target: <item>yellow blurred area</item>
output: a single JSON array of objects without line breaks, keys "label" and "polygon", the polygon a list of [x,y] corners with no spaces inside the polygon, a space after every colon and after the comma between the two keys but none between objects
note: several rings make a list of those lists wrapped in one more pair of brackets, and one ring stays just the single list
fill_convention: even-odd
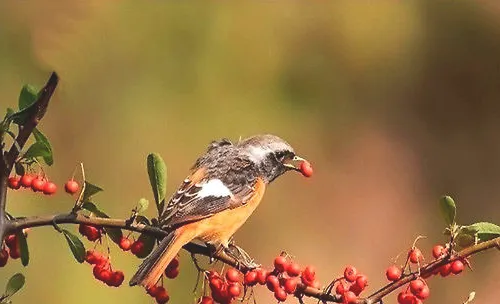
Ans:
[{"label": "yellow blurred area", "polygon": [[[0,1],[0,108],[15,107],[23,83],[42,85],[54,69],[62,79],[41,128],[53,142],[55,165],[47,170],[50,178],[62,185],[80,161],[84,163],[88,180],[106,189],[95,200],[112,217],[126,217],[141,196],[152,200],[145,164],[146,154],[159,151],[167,163],[169,194],[182,181],[193,162],[211,140],[223,137],[234,139],[260,133],[272,133],[287,139],[315,167],[315,176],[309,180],[290,173],[270,186],[261,207],[236,235],[236,242],[264,265],[271,265],[274,256],[286,249],[301,264],[314,264],[323,285],[339,275],[346,264],[353,264],[370,278],[369,294],[385,283],[384,271],[394,257],[408,248],[419,234],[428,236],[418,244],[429,260],[431,245],[445,241],[437,203],[440,194],[452,194],[458,205],[458,220],[462,225],[484,220],[500,224],[500,137],[500,6],[494,1],[338,1],[326,3],[311,2],[210,2],[188,3],[159,1],[19,1]],[[107,288],[93,278],[90,266],[76,264],[62,236],[47,228],[33,229],[28,238],[32,260],[25,270],[17,260],[0,270],[0,286],[17,270],[27,275],[26,288],[13,298],[13,303],[152,303],[141,288]],[[457,277],[430,279],[431,297],[425,303],[461,303],[475,290],[477,303],[495,303],[500,296],[499,252],[488,252],[472,259],[473,270]],[[63,194],[48,198],[25,191],[9,192],[8,211],[17,216],[63,212],[71,208],[73,199]],[[188,254],[182,253],[180,278],[166,283],[173,303],[194,303],[195,270]],[[125,271],[127,282],[140,261],[112,246],[113,266]],[[258,288],[257,303],[274,303],[272,296],[265,288]],[[396,303],[394,295],[383,303]],[[153,218],[154,207],[146,212]]]}]

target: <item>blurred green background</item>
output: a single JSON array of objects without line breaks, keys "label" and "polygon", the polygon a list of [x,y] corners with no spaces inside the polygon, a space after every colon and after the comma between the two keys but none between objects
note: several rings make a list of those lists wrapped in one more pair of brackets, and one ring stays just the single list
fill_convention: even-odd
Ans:
[{"label": "blurred green background", "polygon": [[[500,223],[500,139],[500,4],[496,1],[373,1],[316,3],[311,2],[191,3],[156,1],[23,1],[5,0],[0,2],[0,108],[15,107],[22,83],[43,84],[54,69],[62,79],[41,128],[51,138],[55,152],[55,165],[47,170],[51,178],[62,185],[80,161],[85,163],[88,179],[106,189],[96,200],[113,217],[125,217],[140,197],[152,198],[145,168],[145,156],[152,151],[160,152],[168,164],[170,194],[188,172],[188,168],[211,140],[223,137],[234,139],[260,133],[274,133],[285,138],[315,166],[315,176],[309,180],[290,173],[270,186],[263,204],[236,236],[236,241],[265,266],[282,250],[290,251],[300,263],[316,265],[322,284],[338,275],[346,264],[353,264],[370,277],[370,293],[385,283],[384,272],[393,257],[410,246],[417,234],[429,236],[419,244],[428,258],[432,244],[444,241],[436,200],[444,193],[456,197],[459,222],[465,224],[481,220]],[[106,288],[92,277],[91,266],[75,264],[63,238],[48,227],[30,231],[31,264],[24,270],[16,260],[0,270],[0,285],[19,269],[27,276],[26,289],[14,298],[14,303],[152,303],[141,288]],[[495,303],[500,296],[499,252],[489,252],[471,259],[475,269],[457,277],[431,279],[431,296],[426,303],[462,303],[471,291],[477,291],[477,303]],[[68,211],[73,199],[62,194],[49,198],[22,191],[9,193],[8,210],[17,216]],[[173,303],[193,303],[194,269],[186,253],[182,255],[180,278],[167,283]],[[112,247],[113,264],[130,278],[140,261]],[[261,287],[257,294],[257,303],[274,303],[271,294]],[[394,296],[384,303],[395,303]],[[147,213],[154,216],[153,207]]]}]

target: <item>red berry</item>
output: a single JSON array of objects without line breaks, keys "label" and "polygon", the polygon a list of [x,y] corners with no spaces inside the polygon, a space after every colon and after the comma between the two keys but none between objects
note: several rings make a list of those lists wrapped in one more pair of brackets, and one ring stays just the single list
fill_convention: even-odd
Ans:
[{"label": "red berry", "polygon": [[156,288],[158,289],[155,298],[158,304],[163,304],[168,302],[170,298],[165,288],[160,286],[160,287]]},{"label": "red berry", "polygon": [[300,171],[303,175],[303,176],[307,177],[311,177],[313,173],[313,169],[310,163],[309,162],[304,160],[304,161],[301,162],[300,167]]},{"label": "red berry", "polygon": [[422,262],[424,260],[423,256],[421,252],[418,248],[413,248],[409,253],[409,258],[410,262],[415,264],[418,263]]},{"label": "red berry", "polygon": [[212,298],[208,296],[203,296],[199,302],[199,304],[214,304],[214,302]]},{"label": "red berry", "polygon": [[88,263],[92,265],[97,264],[97,263],[99,259],[95,254],[96,253],[92,250],[88,250],[87,252],[86,250],[85,261]]},{"label": "red berry", "polygon": [[287,294],[284,289],[278,287],[274,292],[274,296],[279,302],[283,302],[286,301],[287,295]]},{"label": "red berry", "polygon": [[95,265],[93,268],[93,274],[96,279],[100,280],[100,272],[105,268],[101,265]]},{"label": "red berry", "polygon": [[133,254],[137,256],[137,255],[141,253],[144,247],[144,243],[141,241],[138,240],[132,243],[134,244],[131,245],[131,249],[130,249]]},{"label": "red berry", "polygon": [[410,289],[411,292],[415,295],[419,294],[426,285],[423,279],[414,279],[416,280],[412,280],[409,285]]},{"label": "red berry", "polygon": [[348,267],[347,265],[344,271],[344,277],[346,281],[351,282],[351,283],[355,281],[357,276],[357,269],[354,267],[349,265]]},{"label": "red berry", "polygon": [[10,256],[12,259],[16,259],[20,258],[21,254],[19,244],[16,242],[14,246],[8,248],[10,249],[9,252]]},{"label": "red berry", "polygon": [[47,195],[51,195],[56,193],[57,189],[57,187],[55,183],[51,182],[46,182],[43,188],[43,193]]},{"label": "red berry", "polygon": [[451,271],[453,274],[457,274],[461,273],[464,269],[464,263],[460,260],[456,260],[451,263]]},{"label": "red berry", "polygon": [[395,265],[391,265],[393,266],[388,267],[386,271],[386,276],[389,281],[396,281],[401,277],[402,273],[401,269],[397,266]]},{"label": "red berry", "polygon": [[290,294],[294,294],[296,290],[298,282],[298,278],[290,278],[286,279],[283,285],[283,287],[286,293]]},{"label": "red berry", "polygon": [[441,245],[435,245],[432,250],[432,254],[435,259],[437,259],[441,257],[447,253],[447,250]]},{"label": "red berry", "polygon": [[17,244],[17,236],[14,234],[12,234],[7,236],[6,235],[5,242],[7,246],[7,247],[12,248],[16,246]]},{"label": "red berry", "polygon": [[75,194],[79,189],[79,184],[75,181],[72,179],[65,183],[65,191],[70,194]]},{"label": "red berry", "polygon": [[451,272],[451,265],[449,262],[448,264],[442,265],[440,268],[440,274],[443,278],[444,277],[448,276]]},{"label": "red berry", "polygon": [[46,183],[46,181],[40,177],[37,177],[32,180],[31,187],[34,192],[42,192]]},{"label": "red berry", "polygon": [[279,287],[280,285],[278,277],[274,275],[268,275],[266,279],[266,283],[267,287],[270,291],[276,291]]},{"label": "red berry", "polygon": [[342,297],[343,297],[343,303],[350,304],[356,304],[357,302],[357,296],[352,291],[348,291],[344,293]]},{"label": "red berry", "polygon": [[7,263],[9,257],[9,253],[6,248],[2,248],[0,251],[0,267],[4,267]]},{"label": "red berry", "polygon": [[174,269],[179,267],[180,263],[178,257],[176,257],[178,256],[174,257],[167,267],[167,269]]},{"label": "red berry", "polygon": [[112,272],[108,269],[103,268],[99,273],[99,279],[103,282],[107,284],[109,284],[110,280],[112,276]]},{"label": "red berry", "polygon": [[118,287],[123,283],[124,279],[124,273],[121,271],[116,271],[112,273],[110,280],[110,285],[114,287]]},{"label": "red berry", "polygon": [[225,276],[228,282],[239,282],[240,280],[240,272],[234,268],[229,268],[226,272]]},{"label": "red berry", "polygon": [[359,288],[361,287],[355,283],[353,284],[349,287],[349,291],[353,292],[356,296],[359,296],[363,290],[363,289]]},{"label": "red berry", "polygon": [[159,290],[158,287],[159,286],[152,286],[150,287],[146,290],[147,294],[153,297],[157,297],[155,296],[157,295]]},{"label": "red berry", "polygon": [[119,246],[123,251],[127,251],[130,250],[132,243],[132,241],[126,237],[123,237],[120,239]]},{"label": "red berry", "polygon": [[430,290],[428,286],[426,285],[424,285],[420,291],[416,294],[414,295],[421,300],[424,300],[428,298],[430,294]]},{"label": "red berry", "polygon": [[95,241],[101,238],[101,233],[99,229],[93,226],[87,226],[86,233],[87,233],[86,236],[89,241]]},{"label": "red berry", "polygon": [[33,179],[34,181],[34,176],[30,174],[25,174],[21,177],[20,182],[22,187],[27,188],[31,187],[32,183]]},{"label": "red berry", "polygon": [[366,275],[360,274],[362,275],[358,275],[357,277],[354,285],[358,286],[361,290],[361,291],[365,289],[368,284],[368,280]]},{"label": "red berry", "polygon": [[307,281],[312,282],[314,281],[316,277],[314,276],[316,275],[315,268],[312,266],[309,265],[305,267],[302,273],[301,277]]},{"label": "red berry", "polygon": [[170,279],[175,279],[179,274],[179,268],[170,268],[167,267],[166,271],[165,269],[165,276]]},{"label": "red berry", "polygon": [[397,299],[399,304],[414,304],[416,299],[414,295],[410,293],[406,292],[400,292],[398,295]]},{"label": "red berry", "polygon": [[341,282],[340,280],[336,286],[336,294],[341,295],[347,291],[348,290],[348,286],[346,284],[342,279]]},{"label": "red berry", "polygon": [[257,282],[257,272],[254,270],[250,270],[252,271],[248,271],[244,276],[244,285],[249,286],[254,286]]},{"label": "red berry", "polygon": [[257,282],[262,285],[266,284],[266,279],[268,275],[268,271],[262,268],[259,268],[255,270],[257,274]]},{"label": "red berry", "polygon": [[241,292],[241,288],[239,284],[237,283],[231,283],[228,288],[228,295],[234,298],[239,296]]},{"label": "red berry", "polygon": [[9,177],[8,182],[8,187],[15,190],[19,189],[21,186],[20,179],[21,178],[16,176],[14,177]]},{"label": "red berry", "polygon": [[301,271],[300,267],[298,263],[293,262],[289,264],[286,270],[288,275],[293,277],[298,276],[299,276]]},{"label": "red berry", "polygon": [[274,266],[277,272],[282,273],[286,271],[289,263],[288,263],[287,259],[283,256],[279,256],[274,259]]},{"label": "red berry", "polygon": [[211,279],[210,277],[209,284],[212,291],[217,290],[221,290],[224,285],[224,281],[221,278],[217,277],[212,277]]}]

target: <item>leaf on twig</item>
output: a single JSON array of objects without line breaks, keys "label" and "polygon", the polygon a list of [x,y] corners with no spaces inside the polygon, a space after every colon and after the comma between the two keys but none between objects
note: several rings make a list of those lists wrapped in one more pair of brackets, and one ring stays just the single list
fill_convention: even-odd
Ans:
[{"label": "leaf on twig", "polygon": [[471,225],[462,227],[459,232],[459,236],[463,235],[467,235],[472,236],[478,241],[476,242],[482,242],[490,240],[500,236],[500,226],[487,222],[478,222],[480,223],[475,223]]},{"label": "leaf on twig", "polygon": [[455,223],[456,211],[456,205],[453,199],[449,196],[443,196],[440,200],[440,207],[443,218],[444,218],[447,225],[451,225]]},{"label": "leaf on twig", "polygon": [[17,273],[12,276],[9,280],[6,286],[6,288],[4,294],[1,298],[7,299],[11,297],[23,287],[25,283],[25,278],[23,274],[19,273]]},{"label": "leaf on twig", "polygon": [[162,213],[164,207],[164,203],[166,192],[166,166],[163,160],[159,154],[155,153],[152,153],[147,156],[147,169],[149,178],[156,204],[159,215]]},{"label": "leaf on twig", "polygon": [[84,245],[80,239],[75,235],[69,231],[65,229],[60,230],[63,234],[75,258],[79,263],[83,263],[85,259],[85,249]]},{"label": "leaf on twig", "polygon": [[35,103],[37,99],[39,94],[39,90],[33,86],[29,84],[25,84],[22,88],[19,96],[18,105],[19,110],[21,111],[31,106]]},{"label": "leaf on twig", "polygon": [[53,151],[50,143],[48,139],[39,129],[35,128],[33,130],[33,134],[35,138],[37,143],[39,143],[43,144],[48,152],[48,154],[46,155],[42,155],[43,158],[45,162],[50,167],[53,163]]},{"label": "leaf on twig", "polygon": [[16,237],[19,243],[20,253],[21,261],[23,266],[27,266],[29,263],[29,253],[27,241],[26,237],[23,232],[22,230],[16,232]]},{"label": "leaf on twig", "polygon": [[85,202],[90,201],[91,198],[96,194],[102,191],[103,191],[103,189],[95,185],[90,183],[87,181],[85,181],[84,189],[85,189],[83,194],[82,201]]}]

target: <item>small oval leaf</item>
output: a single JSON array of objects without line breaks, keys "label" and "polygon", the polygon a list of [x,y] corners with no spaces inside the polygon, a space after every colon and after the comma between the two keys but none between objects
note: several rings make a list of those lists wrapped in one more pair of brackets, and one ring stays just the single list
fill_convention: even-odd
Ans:
[{"label": "small oval leaf", "polygon": [[138,254],[137,255],[138,258],[144,258],[148,256],[152,251],[154,247],[156,242],[156,238],[155,237],[144,234],[141,234],[138,239],[138,241],[142,241],[144,244],[143,250]]},{"label": "small oval leaf", "polygon": [[461,228],[466,232],[468,232],[476,236],[479,242],[487,241],[500,236],[500,226],[497,225],[492,223],[486,222],[480,222]]},{"label": "small oval leaf", "polygon": [[93,184],[92,184],[87,181],[85,181],[85,183],[84,187],[85,187],[83,195],[82,201],[85,202],[89,201],[94,195],[102,191],[103,191],[103,189]]},{"label": "small oval leaf", "polygon": [[19,97],[18,104],[19,110],[23,110],[30,107],[30,106],[34,104],[38,98],[38,92],[39,90],[33,86],[29,84],[27,84],[22,87]]},{"label": "small oval leaf", "polygon": [[47,154],[49,155],[42,156],[43,158],[45,163],[50,167],[53,163],[53,153],[51,145],[48,139],[41,131],[36,128],[33,129],[33,134],[36,140],[36,142],[42,143],[46,148],[49,153]]},{"label": "small oval leaf", "polygon": [[456,211],[456,205],[453,199],[449,196],[443,196],[440,200],[440,207],[443,218],[444,218],[447,225],[451,225],[455,223]]},{"label": "small oval leaf", "polygon": [[23,232],[22,230],[16,232],[16,236],[19,243],[21,261],[23,266],[27,266],[29,263],[29,253],[27,241],[26,237]]},{"label": "small oval leaf", "polygon": [[159,154],[155,153],[152,153],[147,156],[147,166],[148,174],[153,193],[159,214],[161,214],[163,210],[164,205],[164,201],[166,193],[166,166],[163,160]]},{"label": "small oval leaf", "polygon": [[61,230],[70,248],[72,253],[75,258],[79,263],[83,263],[85,258],[85,248],[83,244],[80,239],[69,231],[65,229]]},{"label": "small oval leaf", "polygon": [[143,198],[141,198],[138,203],[137,208],[136,206],[135,210],[137,213],[141,213],[147,210],[147,209],[149,205],[149,201],[147,199]]},{"label": "small oval leaf", "polygon": [[48,147],[43,143],[39,142],[34,142],[28,149],[24,155],[24,158],[36,158],[40,157],[44,158],[47,157],[51,157],[52,154]]},{"label": "small oval leaf", "polygon": [[19,273],[17,273],[12,276],[7,283],[4,295],[5,298],[9,298],[17,292],[24,286],[25,282],[25,278],[23,274]]}]

